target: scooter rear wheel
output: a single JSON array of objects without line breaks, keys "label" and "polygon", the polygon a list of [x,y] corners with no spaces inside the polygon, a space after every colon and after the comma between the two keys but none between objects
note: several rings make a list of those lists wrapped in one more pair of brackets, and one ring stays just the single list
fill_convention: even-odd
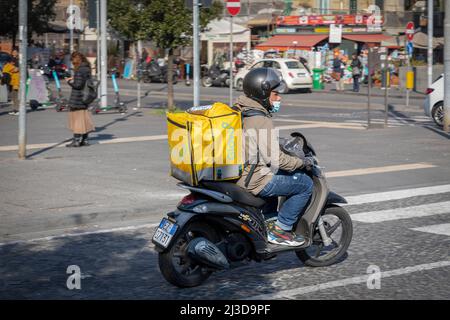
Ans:
[{"label": "scooter rear wheel", "polygon": [[334,206],[326,209],[322,217],[325,229],[328,235],[332,240],[332,244],[325,247],[318,229],[316,229],[313,238],[313,243],[310,247],[296,251],[297,256],[305,265],[313,267],[322,267],[329,266],[338,262],[343,258],[346,253],[352,239],[353,231],[352,220],[346,210],[338,206]]},{"label": "scooter rear wheel", "polygon": [[192,222],[183,228],[175,239],[173,239],[174,243],[172,247],[167,251],[159,254],[159,267],[162,274],[169,283],[181,288],[198,286],[208,279],[212,272],[205,267],[192,260],[187,253],[187,248],[190,241],[197,237],[204,237],[213,242],[218,242],[219,238],[218,234],[208,224],[200,222]]}]

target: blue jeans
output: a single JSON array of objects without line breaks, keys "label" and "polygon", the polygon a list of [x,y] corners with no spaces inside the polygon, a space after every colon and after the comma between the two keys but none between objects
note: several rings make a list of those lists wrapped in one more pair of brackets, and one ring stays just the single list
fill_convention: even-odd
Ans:
[{"label": "blue jeans", "polygon": [[300,171],[291,172],[279,171],[263,189],[263,190],[257,195],[264,198],[268,197],[285,196],[286,200],[283,204],[281,209],[278,214],[278,219],[276,224],[282,229],[286,231],[290,231],[308,202],[311,196],[313,188],[313,180],[307,175]]}]

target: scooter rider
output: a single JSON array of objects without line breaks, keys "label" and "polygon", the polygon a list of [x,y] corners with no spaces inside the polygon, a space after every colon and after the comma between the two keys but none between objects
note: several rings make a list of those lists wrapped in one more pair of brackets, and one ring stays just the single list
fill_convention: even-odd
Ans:
[{"label": "scooter rider", "polygon": [[264,198],[285,196],[286,200],[278,214],[277,221],[268,225],[268,241],[275,244],[293,246],[298,246],[304,243],[305,239],[292,231],[294,225],[310,198],[313,188],[313,183],[311,177],[299,170],[313,165],[315,160],[311,157],[299,158],[291,156],[281,151],[278,142],[278,138],[271,119],[271,114],[280,110],[281,98],[278,92],[282,92],[284,84],[280,73],[271,68],[255,68],[246,75],[243,82],[244,95],[239,96],[235,105],[243,114],[243,125],[245,140],[245,153],[247,161],[242,175],[237,184],[257,196]]}]

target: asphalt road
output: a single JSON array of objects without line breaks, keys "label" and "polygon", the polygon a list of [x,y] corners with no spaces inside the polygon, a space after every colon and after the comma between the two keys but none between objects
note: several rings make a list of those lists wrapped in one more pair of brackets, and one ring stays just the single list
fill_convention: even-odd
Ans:
[{"label": "asphalt road", "polygon": [[[388,127],[367,129],[367,101],[361,96],[322,94],[288,94],[283,101],[282,111],[273,118],[283,135],[300,129],[315,146],[321,165],[325,170],[332,190],[352,200],[347,207],[354,222],[354,236],[346,258],[338,264],[324,268],[306,268],[293,253],[280,254],[277,258],[261,263],[251,263],[238,269],[214,274],[200,287],[180,290],[167,283],[159,272],[156,253],[150,241],[156,225],[164,214],[172,210],[184,193],[176,187],[176,180],[168,176],[167,149],[165,119],[160,109],[165,102],[164,91],[147,95],[143,100],[143,108],[135,111],[130,101],[128,114],[104,113],[93,116],[96,127],[92,146],[75,150],[63,147],[63,141],[71,136],[66,126],[66,113],[47,109],[27,114],[28,161],[19,161],[14,147],[17,143],[17,119],[0,108],[0,275],[0,299],[9,299],[300,299],[449,299],[450,249],[450,153],[449,136],[435,127],[431,121],[423,116],[420,99],[413,99],[407,108],[402,99],[390,99]],[[81,289],[68,290],[68,269],[73,264],[81,269]],[[209,88],[204,90],[203,103],[226,99],[228,92],[226,88]],[[176,86],[176,104],[185,107],[190,104],[191,95],[188,87]],[[375,98],[372,124],[383,123],[383,98]],[[371,289],[369,278],[372,269],[381,271],[379,285]],[[155,90],[164,86],[152,84]],[[133,96],[123,95],[131,101]]]}]

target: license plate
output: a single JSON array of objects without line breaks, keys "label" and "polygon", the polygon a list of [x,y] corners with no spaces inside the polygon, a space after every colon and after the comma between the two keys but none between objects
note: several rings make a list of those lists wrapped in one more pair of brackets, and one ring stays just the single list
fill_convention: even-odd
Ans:
[{"label": "license plate", "polygon": [[305,73],[298,73],[297,75],[298,77],[302,77],[305,76]]},{"label": "license plate", "polygon": [[162,246],[165,248],[168,246],[175,233],[178,228],[178,225],[169,221],[169,220],[165,218],[164,217],[160,223],[160,224],[153,237],[153,242]]}]

